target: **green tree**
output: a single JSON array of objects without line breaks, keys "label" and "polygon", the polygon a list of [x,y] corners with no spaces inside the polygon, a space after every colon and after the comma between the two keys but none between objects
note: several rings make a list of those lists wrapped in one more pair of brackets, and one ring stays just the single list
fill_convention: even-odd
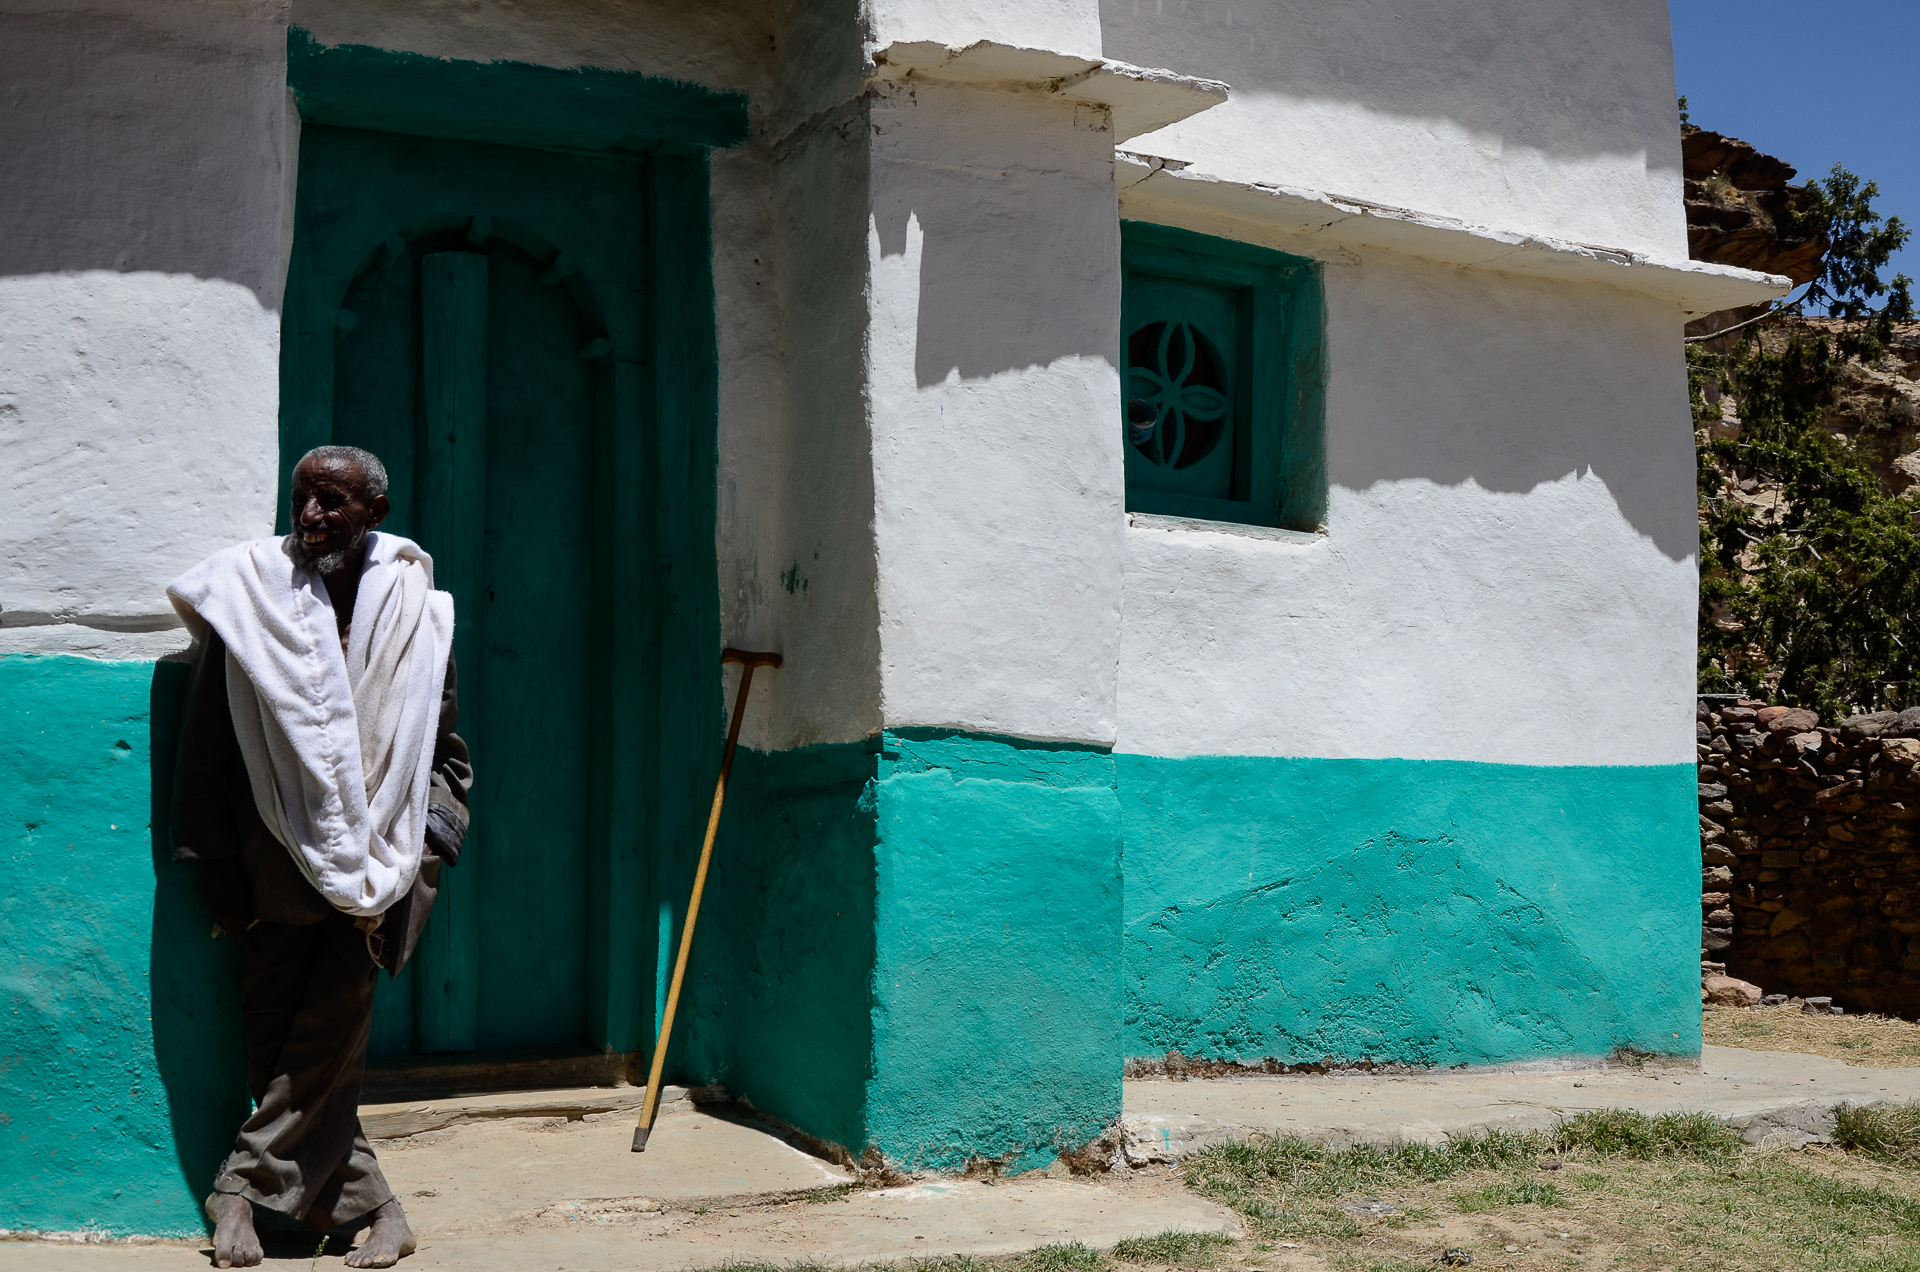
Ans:
[{"label": "green tree", "polygon": [[[1876,182],[1862,180],[1837,163],[1826,179],[1809,182],[1810,199],[1799,215],[1805,228],[1825,233],[1830,244],[1806,301],[1834,316],[1849,319],[1880,317],[1896,322],[1912,321],[1911,280],[1903,274],[1884,284],[1880,276],[1893,254],[1905,245],[1911,233],[1898,216],[1883,218],[1871,203],[1880,193]],[[1888,302],[1877,311],[1871,302],[1881,295],[1889,295]]]},{"label": "green tree", "polygon": [[[1911,282],[1902,274],[1884,283],[1880,273],[1910,233],[1897,217],[1884,219],[1871,207],[1878,188],[1837,165],[1827,179],[1812,183],[1808,216],[1830,241],[1821,271],[1804,300],[1849,323],[1833,334],[1783,317],[1746,332],[1739,346],[1718,355],[1695,343],[1688,348],[1696,423],[1706,427],[1720,419],[1719,389],[1738,398],[1741,434],[1703,442],[1697,467],[1702,529],[1699,664],[1701,690],[1740,692],[1808,705],[1830,715],[1910,705],[1920,698],[1920,507],[1885,490],[1866,450],[1826,426],[1846,361],[1881,357],[1895,322],[1912,320]],[[1755,482],[1766,494],[1761,502],[1748,496]]]}]

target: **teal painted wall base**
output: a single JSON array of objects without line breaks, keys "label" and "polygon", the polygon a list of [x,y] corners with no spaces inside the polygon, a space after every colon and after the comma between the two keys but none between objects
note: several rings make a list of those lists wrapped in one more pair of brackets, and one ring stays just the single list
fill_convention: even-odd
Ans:
[{"label": "teal painted wall base", "polygon": [[1003,1159],[1012,1170],[1048,1164],[1062,1144],[1080,1145],[1120,1113],[1120,836],[1112,757],[1101,751],[913,729],[860,744],[741,756],[709,886],[715,918],[703,921],[695,953],[702,970],[685,1064],[694,1075],[723,1081],[762,1108],[856,1154],[871,1146],[909,1167],[956,1168],[977,1157]]},{"label": "teal painted wall base", "polygon": [[[867,1145],[866,1087],[872,1064],[872,972],[874,963],[875,815],[866,791],[877,774],[878,738],[866,743],[821,746],[768,754],[742,748],[737,754],[682,1001],[687,1041],[681,1062],[688,1077],[724,1082],[763,1110],[857,1155]],[[663,935],[660,964],[670,968],[677,929]]]},{"label": "teal painted wall base", "polygon": [[[739,757],[685,998],[683,1074],[722,1081],[763,1109],[857,1154],[872,1146],[900,1165],[947,1169],[984,1157],[1026,1170],[1095,1135],[1120,1113],[1122,1060],[1169,1051],[1247,1061],[1360,1059],[1446,1066],[1636,1051],[1698,1053],[1697,855],[1693,768],[1543,768],[1440,762],[1145,757],[914,729],[854,744]],[[151,832],[166,790],[184,666],[14,655],[0,659],[0,845],[8,878],[0,911],[0,1228],[178,1235],[204,1231],[197,1204],[246,1109],[233,942],[213,939],[189,869],[173,867]]]},{"label": "teal painted wall base", "polygon": [[1178,759],[1117,756],[1125,839],[1125,1051],[1134,1057],[1181,1053],[1242,1061],[1318,1062],[1328,1058],[1449,1066],[1611,1053],[1617,1048],[1690,1055],[1700,1051],[1697,779],[1692,766],[1555,768],[1450,762],[1209,757]]},{"label": "teal painted wall base", "polygon": [[1121,828],[1112,756],[1102,751],[917,731],[886,734],[887,755],[874,791],[879,833],[873,1067],[868,1096],[873,1139],[894,1161],[946,1169],[971,1157],[1001,1158],[1012,1171],[1047,1166],[1062,1146],[1080,1146],[1121,1114],[1120,984]]},{"label": "teal painted wall base", "polygon": [[192,1236],[205,1232],[198,1205],[248,1108],[237,1002],[237,948],[231,940],[213,941],[191,869],[174,867],[150,830],[158,791],[167,790],[185,666],[19,655],[0,657],[0,849],[7,881],[0,902],[0,1228]]}]

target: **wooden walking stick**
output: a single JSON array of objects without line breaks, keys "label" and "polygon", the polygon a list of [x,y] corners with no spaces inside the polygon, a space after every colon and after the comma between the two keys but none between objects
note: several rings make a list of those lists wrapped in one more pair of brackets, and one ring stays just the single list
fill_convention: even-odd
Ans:
[{"label": "wooden walking stick", "polygon": [[647,1087],[630,1151],[644,1152],[657,1110],[663,1068],[683,977],[688,959],[734,755],[755,667],[764,666],[779,668],[783,661],[778,653],[753,652],[730,648],[723,649],[723,663],[740,663],[743,669],[735,706],[729,725],[722,761],[659,1033],[654,1047]]}]

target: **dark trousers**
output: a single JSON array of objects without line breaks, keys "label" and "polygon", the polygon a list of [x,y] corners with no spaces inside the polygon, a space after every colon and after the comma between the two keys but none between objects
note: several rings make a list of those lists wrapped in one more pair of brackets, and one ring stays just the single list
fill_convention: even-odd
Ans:
[{"label": "dark trousers", "polygon": [[257,1107],[243,1126],[214,1186],[321,1229],[349,1223],[392,1198],[357,1116],[378,969],[368,951],[366,938],[349,917],[337,912],[319,923],[298,925],[258,922],[247,932],[241,997],[251,1092]]}]

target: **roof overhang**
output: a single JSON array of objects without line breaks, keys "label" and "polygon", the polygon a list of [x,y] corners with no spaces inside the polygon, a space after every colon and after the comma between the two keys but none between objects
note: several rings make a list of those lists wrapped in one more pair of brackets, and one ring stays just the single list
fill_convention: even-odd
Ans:
[{"label": "roof overhang", "polygon": [[1228,100],[1228,84],[1104,59],[1089,59],[1053,51],[981,41],[957,49],[937,42],[896,42],[872,51],[869,79],[884,82],[942,84],[1003,91],[1032,92],[1109,109],[1116,143],[1162,128]]},{"label": "roof overhang", "polygon": [[1788,293],[1794,285],[1785,277],[1689,259],[1660,259],[1622,249],[1590,245],[1470,224],[1453,218],[1278,184],[1232,182],[1156,157],[1122,152],[1117,156],[1122,215],[1131,219],[1179,222],[1181,211],[1198,210],[1251,223],[1285,234],[1314,238],[1345,251],[1388,250],[1442,263],[1589,283],[1602,283],[1669,298],[1689,317],[1763,302]]}]

